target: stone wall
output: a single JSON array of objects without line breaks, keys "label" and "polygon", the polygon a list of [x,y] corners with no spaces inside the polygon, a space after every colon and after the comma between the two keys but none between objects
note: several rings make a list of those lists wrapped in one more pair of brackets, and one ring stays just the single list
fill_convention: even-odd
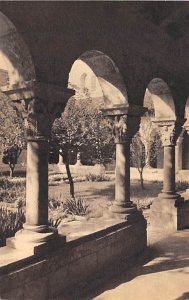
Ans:
[{"label": "stone wall", "polygon": [[0,299],[53,299],[56,297],[67,299],[66,295],[74,292],[76,293],[87,290],[91,284],[94,285],[96,278],[100,278],[106,279],[114,274],[116,270],[119,271],[119,267],[123,262],[140,253],[146,246],[146,221],[142,218],[138,222],[129,225],[125,222],[120,223],[104,230],[92,234],[73,241],[67,242],[64,248],[30,262],[29,259],[19,267],[19,262],[16,263],[16,267],[11,269],[11,267],[4,268],[4,273],[0,277]]}]

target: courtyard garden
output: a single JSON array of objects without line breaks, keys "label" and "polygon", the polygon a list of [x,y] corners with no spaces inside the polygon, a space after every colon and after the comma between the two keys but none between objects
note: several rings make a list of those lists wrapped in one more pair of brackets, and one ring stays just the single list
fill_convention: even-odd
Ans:
[{"label": "courtyard garden", "polygon": [[[113,173],[100,175],[90,174],[83,176],[74,176],[73,178],[75,191],[75,198],[70,197],[69,182],[66,174],[61,174],[50,170],[49,175],[49,222],[52,226],[60,228],[62,224],[75,221],[84,221],[92,219],[96,219],[101,220],[107,216],[110,207],[114,200],[115,177]],[[0,180],[0,246],[4,245],[6,238],[14,235],[16,231],[22,228],[22,225],[25,221],[25,189],[26,181],[25,176],[18,176],[11,178],[1,175]],[[153,174],[149,176],[149,180],[145,180],[145,188],[141,190],[140,180],[135,178],[131,180],[131,200],[137,205],[138,209],[142,210],[145,217],[148,220],[150,209],[153,199],[157,197],[162,188],[162,181],[155,178]],[[182,179],[177,178],[177,190],[180,192],[184,192],[189,186],[189,182]]]}]

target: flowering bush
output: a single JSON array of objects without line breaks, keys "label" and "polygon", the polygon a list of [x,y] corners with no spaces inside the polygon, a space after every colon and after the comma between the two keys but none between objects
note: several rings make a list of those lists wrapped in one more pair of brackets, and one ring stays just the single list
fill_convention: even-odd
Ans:
[{"label": "flowering bush", "polygon": [[90,174],[86,175],[86,179],[87,181],[96,182],[110,181],[110,177],[108,175],[102,174],[98,175],[89,173]]}]

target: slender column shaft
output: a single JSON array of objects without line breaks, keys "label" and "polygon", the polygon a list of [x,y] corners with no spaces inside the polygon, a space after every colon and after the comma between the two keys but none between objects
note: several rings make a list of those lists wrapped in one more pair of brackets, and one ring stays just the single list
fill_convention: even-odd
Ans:
[{"label": "slender column shaft", "polygon": [[117,142],[116,147],[116,169],[115,196],[115,200],[117,205],[123,206],[127,206],[127,203],[130,203],[130,150],[129,152],[130,147],[130,143],[118,144]]},{"label": "slender column shaft", "polygon": [[171,145],[164,147],[164,173],[163,192],[165,193],[175,193],[175,146]]},{"label": "slender column shaft", "polygon": [[183,130],[177,141],[175,149],[175,163],[176,171],[182,170],[183,168],[183,149],[184,135],[185,137],[184,132],[185,134],[184,130],[185,132],[184,128]]},{"label": "slender column shaft", "polygon": [[48,151],[49,149],[48,140],[44,138],[36,138],[28,141],[27,150],[27,167],[26,190],[26,223],[24,227],[31,226],[36,226],[47,225],[48,221]]}]

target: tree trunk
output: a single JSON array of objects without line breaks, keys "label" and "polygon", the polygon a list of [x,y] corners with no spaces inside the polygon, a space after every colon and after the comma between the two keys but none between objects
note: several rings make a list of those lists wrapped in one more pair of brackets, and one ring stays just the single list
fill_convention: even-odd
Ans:
[{"label": "tree trunk", "polygon": [[9,164],[10,172],[10,177],[13,178],[14,177],[14,173],[15,165]]},{"label": "tree trunk", "polygon": [[70,170],[69,162],[68,164],[66,161],[66,165],[65,163],[68,178],[70,187],[70,195],[73,199],[75,195],[74,194],[74,184]]},{"label": "tree trunk", "polygon": [[143,174],[143,170],[139,172],[140,176],[141,189],[144,189],[144,185]]}]

